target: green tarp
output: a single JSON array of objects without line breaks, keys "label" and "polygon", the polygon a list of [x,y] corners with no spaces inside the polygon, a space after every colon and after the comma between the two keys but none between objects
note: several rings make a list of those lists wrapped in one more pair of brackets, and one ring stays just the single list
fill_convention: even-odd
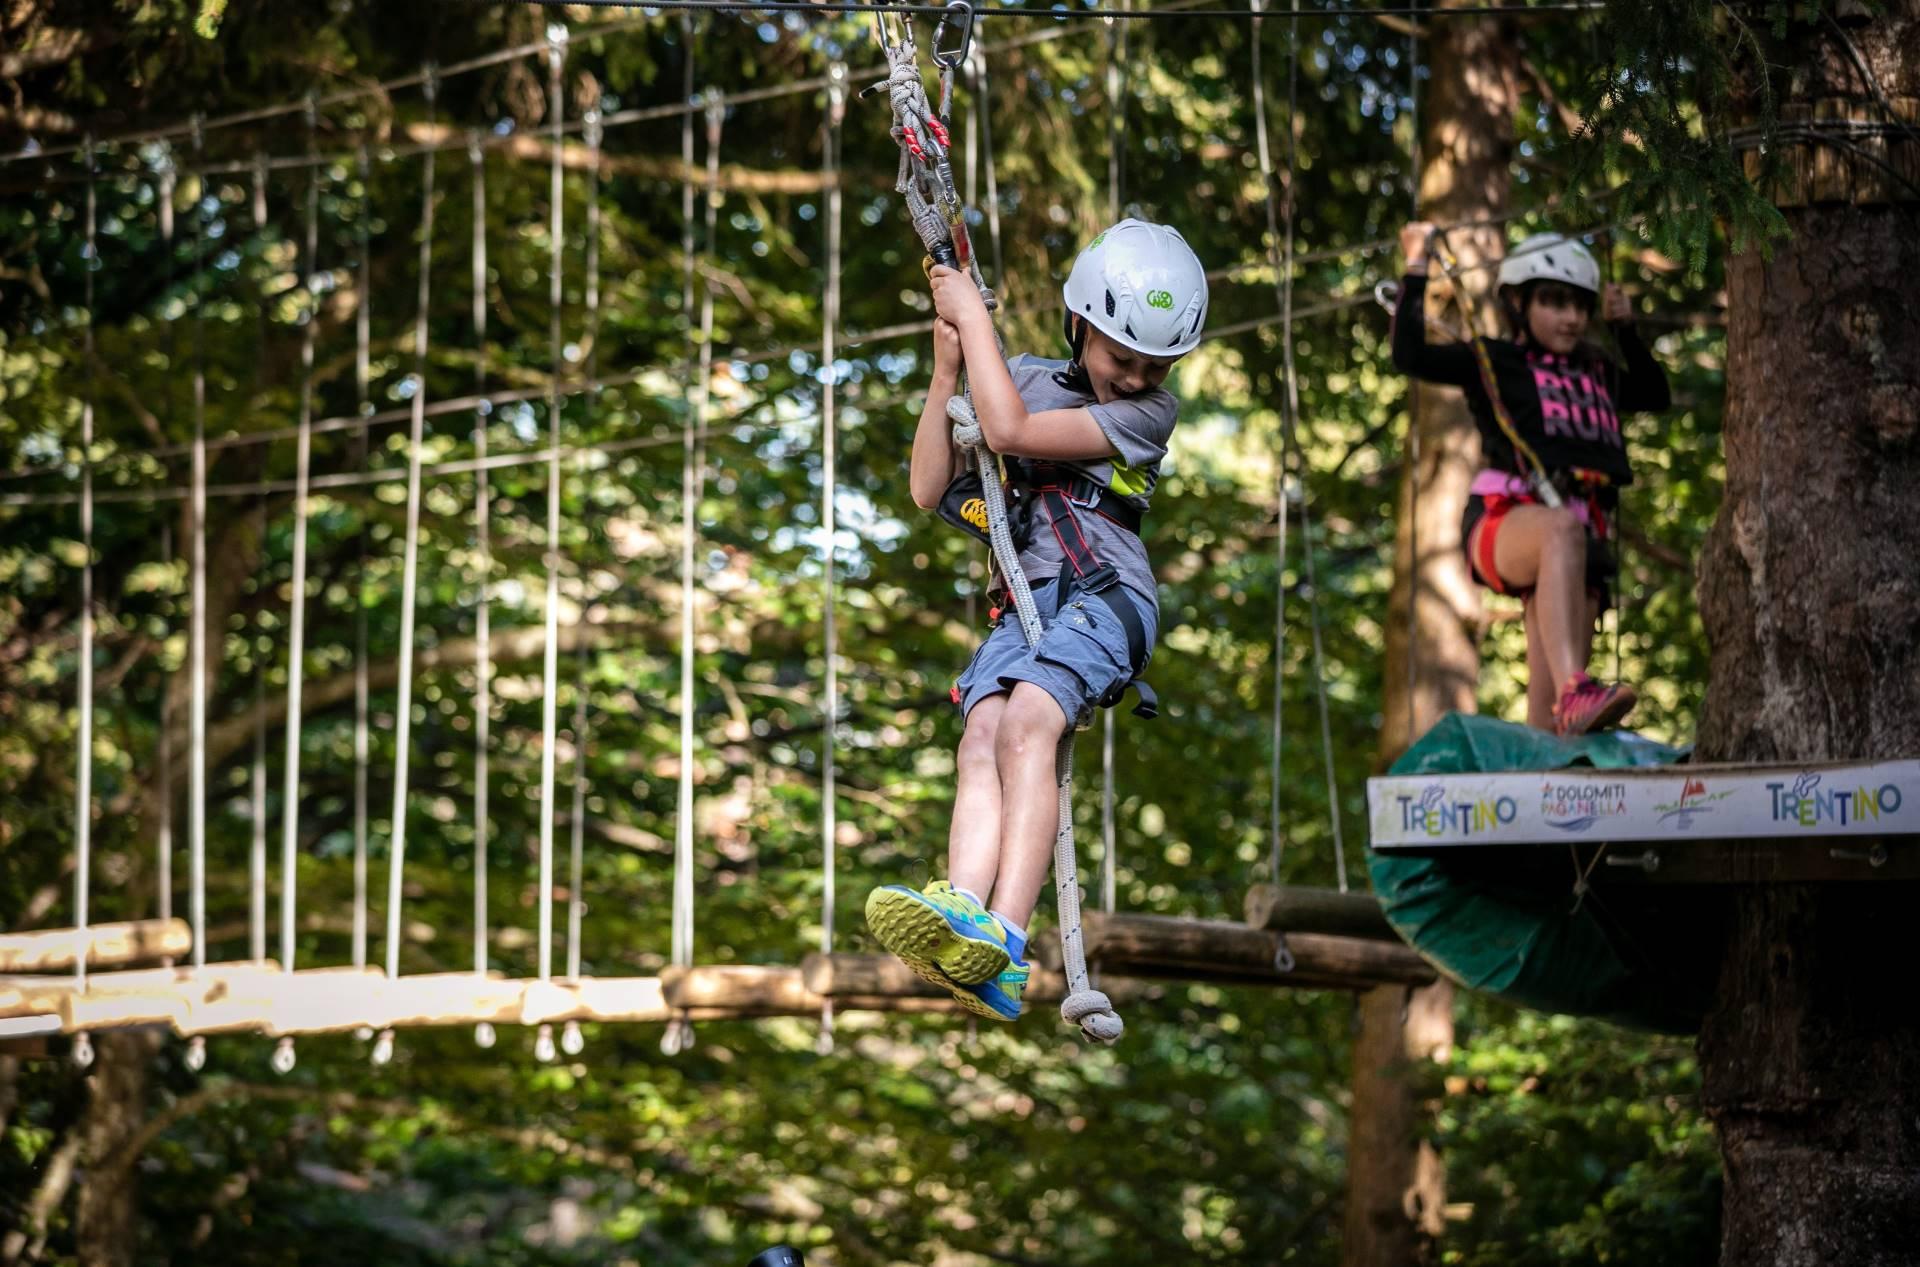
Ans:
[{"label": "green tarp", "polygon": [[[1597,873],[1584,893],[1575,892],[1582,858],[1554,845],[1485,847],[1450,846],[1423,852],[1370,852],[1370,876],[1387,918],[1405,939],[1439,969],[1461,984],[1536,1010],[1594,1016],[1639,1028],[1681,1033],[1696,1031],[1711,992],[1722,920],[1718,899],[1706,889],[1614,883]],[[1475,716],[1450,713],[1402,755],[1390,772],[1401,775],[1668,765],[1685,759],[1685,752],[1622,731],[1564,740],[1528,727]]]}]

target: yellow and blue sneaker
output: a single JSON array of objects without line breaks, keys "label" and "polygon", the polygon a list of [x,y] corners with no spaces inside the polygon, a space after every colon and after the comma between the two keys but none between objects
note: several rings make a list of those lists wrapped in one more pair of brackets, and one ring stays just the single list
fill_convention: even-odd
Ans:
[{"label": "yellow and blue sneaker", "polygon": [[1022,996],[1030,978],[1031,967],[1023,962],[1013,962],[993,979],[974,985],[949,984],[948,988],[958,1002],[969,1011],[989,1019],[1010,1022],[1018,1021],[1022,1011]]},{"label": "yellow and blue sneaker", "polygon": [[[919,892],[898,884],[873,889],[866,903],[866,920],[878,941],[923,979],[944,988],[975,986],[992,982],[1010,969],[1013,959],[1002,924],[975,900],[944,881],[935,881]],[[1014,1015],[1018,1015],[1018,990],[1014,991]]]}]

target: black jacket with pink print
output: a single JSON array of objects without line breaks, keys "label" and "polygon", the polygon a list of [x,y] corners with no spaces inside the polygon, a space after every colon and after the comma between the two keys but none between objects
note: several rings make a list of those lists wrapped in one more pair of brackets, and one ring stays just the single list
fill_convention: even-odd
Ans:
[{"label": "black jacket with pink print", "polygon": [[[1520,436],[1533,448],[1550,474],[1579,468],[1604,474],[1616,488],[1632,481],[1619,418],[1621,413],[1665,411],[1672,403],[1665,373],[1628,321],[1611,325],[1624,365],[1585,350],[1564,357],[1501,339],[1486,339],[1495,383]],[[1416,380],[1462,387],[1482,438],[1485,467],[1526,475],[1495,418],[1470,344],[1429,344],[1423,320],[1426,276],[1411,274],[1404,276],[1392,326],[1392,363]]]}]

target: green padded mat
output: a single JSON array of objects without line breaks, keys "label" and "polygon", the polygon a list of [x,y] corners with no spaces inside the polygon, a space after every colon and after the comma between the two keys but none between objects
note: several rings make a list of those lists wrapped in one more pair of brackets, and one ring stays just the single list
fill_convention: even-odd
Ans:
[{"label": "green padded mat", "polygon": [[[1697,887],[1611,883],[1603,865],[1584,894],[1575,893],[1577,860],[1572,850],[1550,845],[1506,846],[1369,853],[1371,879],[1389,922],[1426,959],[1460,984],[1536,1010],[1594,1016],[1632,1027],[1679,1033],[1695,1032],[1710,998],[1724,918],[1722,901],[1714,891]],[[1624,731],[1564,739],[1521,725],[1456,713],[1443,718],[1394,763],[1391,774],[1406,775],[1668,765],[1682,761],[1687,753]]]}]

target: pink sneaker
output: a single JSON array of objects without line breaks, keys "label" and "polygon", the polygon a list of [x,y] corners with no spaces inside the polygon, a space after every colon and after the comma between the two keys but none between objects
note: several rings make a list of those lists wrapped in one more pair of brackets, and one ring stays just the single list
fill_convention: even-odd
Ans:
[{"label": "pink sneaker", "polygon": [[1564,737],[1591,733],[1615,726],[1631,711],[1637,701],[1637,694],[1630,685],[1623,683],[1602,684],[1581,673],[1569,683],[1555,708],[1555,733]]}]

